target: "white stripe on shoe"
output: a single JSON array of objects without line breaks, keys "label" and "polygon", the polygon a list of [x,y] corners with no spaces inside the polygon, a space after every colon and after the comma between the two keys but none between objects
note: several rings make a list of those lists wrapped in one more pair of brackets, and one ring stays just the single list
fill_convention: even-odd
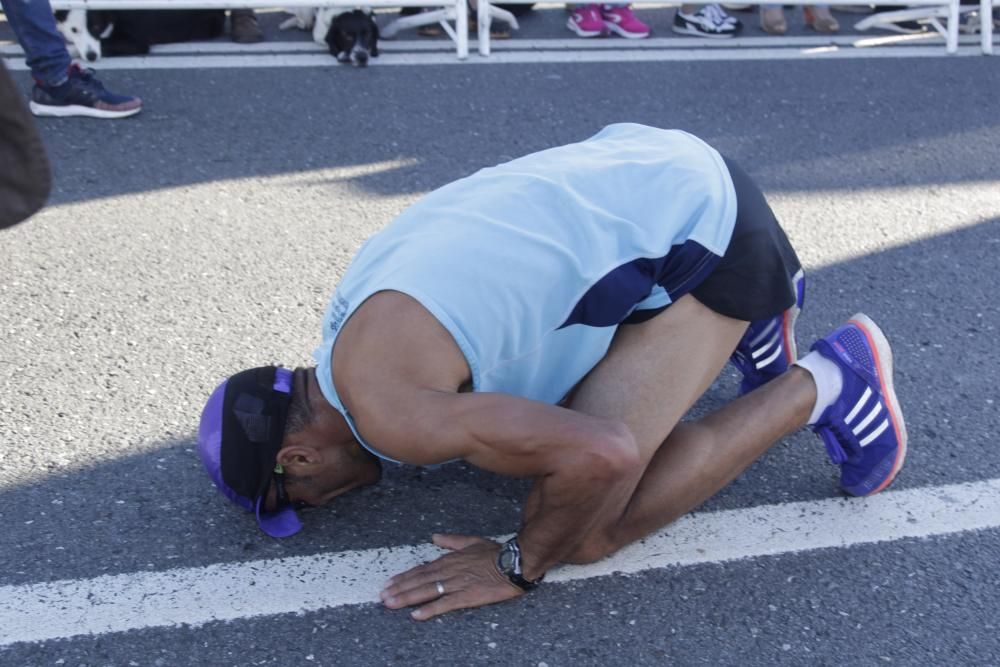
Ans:
[{"label": "white stripe on shoe", "polygon": [[770,335],[772,331],[778,323],[778,319],[773,319],[769,325],[749,343],[749,347],[753,348],[757,346],[761,342]]},{"label": "white stripe on shoe", "polygon": [[875,406],[863,420],[856,427],[852,429],[856,436],[860,434],[868,424],[870,424],[881,411],[882,407],[880,402],[876,402]]},{"label": "white stripe on shoe", "polygon": [[766,343],[752,352],[752,357],[756,359],[772,348],[776,344],[780,346],[781,338],[779,333],[775,333]]},{"label": "white stripe on shoe", "polygon": [[860,446],[863,447],[871,443],[888,428],[889,424],[888,418],[883,420],[883,421],[878,428],[862,440],[860,442]]},{"label": "white stripe on shoe", "polygon": [[872,394],[870,387],[866,387],[865,391],[860,399],[845,418],[846,423],[850,424],[868,401]]},{"label": "white stripe on shoe", "polygon": [[766,359],[758,363],[756,363],[756,367],[758,370],[767,366],[777,359],[782,353],[783,349],[781,345],[777,345],[772,355]]}]

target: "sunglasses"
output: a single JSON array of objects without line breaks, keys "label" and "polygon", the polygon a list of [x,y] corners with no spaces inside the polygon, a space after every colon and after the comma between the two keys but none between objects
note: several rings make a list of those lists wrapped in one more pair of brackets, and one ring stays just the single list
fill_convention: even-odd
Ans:
[{"label": "sunglasses", "polygon": [[285,477],[284,472],[280,465],[276,465],[272,473],[272,481],[275,487],[276,493],[276,500],[275,507],[272,511],[276,512],[289,506],[298,510],[313,506],[303,501],[294,501],[289,498],[285,484]]}]

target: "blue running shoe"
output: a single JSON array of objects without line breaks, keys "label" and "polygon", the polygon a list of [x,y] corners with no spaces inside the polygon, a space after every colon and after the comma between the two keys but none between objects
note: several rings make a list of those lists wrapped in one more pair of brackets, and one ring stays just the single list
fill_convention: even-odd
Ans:
[{"label": "blue running shoe", "polygon": [[842,373],[843,387],[838,399],[821,414],[813,429],[823,440],[832,462],[841,466],[841,485],[847,493],[857,496],[871,495],[883,490],[891,483],[902,466],[906,455],[907,433],[893,385],[892,355],[889,342],[876,324],[864,314],[859,313],[853,316],[847,323],[813,345],[812,349],[837,364]]},{"label": "blue running shoe", "polygon": [[136,97],[117,94],[107,90],[96,77],[93,70],[81,68],[75,64],[70,67],[67,80],[58,86],[45,86],[37,82],[32,91],[32,99],[29,105],[32,112],[36,116],[59,117],[81,116],[107,119],[122,118],[138,114],[142,109],[142,100]]},{"label": "blue running shoe", "polygon": [[779,316],[752,322],[731,357],[731,361],[743,374],[740,390],[741,394],[745,394],[761,386],[786,371],[790,365],[797,360],[797,349],[795,337],[795,324],[804,303],[805,278],[802,269],[792,278],[796,293],[796,303]]}]

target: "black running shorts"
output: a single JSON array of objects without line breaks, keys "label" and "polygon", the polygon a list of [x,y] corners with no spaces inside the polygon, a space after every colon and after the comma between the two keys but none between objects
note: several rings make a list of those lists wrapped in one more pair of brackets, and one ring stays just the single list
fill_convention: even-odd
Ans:
[{"label": "black running shorts", "polygon": [[794,275],[802,268],[795,252],[760,189],[744,171],[732,160],[723,156],[734,185],[738,204],[736,221],[732,237],[725,253],[711,273],[690,293],[700,302],[716,312],[735,319],[750,321],[769,318],[778,315],[795,303]]}]

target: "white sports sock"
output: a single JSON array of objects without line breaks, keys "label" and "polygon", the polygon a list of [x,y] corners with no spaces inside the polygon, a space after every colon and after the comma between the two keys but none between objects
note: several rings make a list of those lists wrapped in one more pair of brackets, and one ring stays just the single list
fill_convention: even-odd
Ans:
[{"label": "white sports sock", "polygon": [[809,371],[815,382],[817,393],[817,399],[807,423],[811,426],[818,421],[823,411],[837,400],[842,390],[843,382],[842,374],[838,366],[834,362],[823,356],[817,351],[812,351],[802,358],[795,362],[795,364]]}]

